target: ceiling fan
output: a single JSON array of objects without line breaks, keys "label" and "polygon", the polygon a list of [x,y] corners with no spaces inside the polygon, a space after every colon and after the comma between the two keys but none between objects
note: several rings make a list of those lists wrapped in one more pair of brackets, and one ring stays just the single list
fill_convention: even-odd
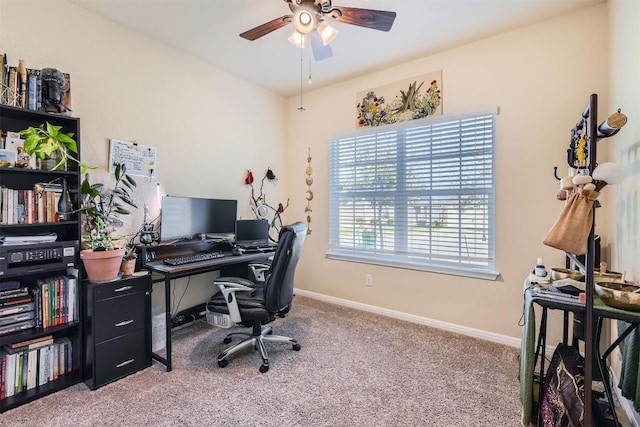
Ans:
[{"label": "ceiling fan", "polygon": [[337,6],[333,6],[331,0],[285,0],[293,14],[284,15],[240,34],[240,37],[253,41],[265,35],[290,23],[294,24],[295,29],[293,34],[289,37],[289,41],[300,48],[304,48],[306,38],[309,37],[316,61],[332,57],[332,52],[329,44],[339,32],[328,24],[328,20],[340,23],[350,24],[382,31],[390,31],[396,16],[396,12]]}]

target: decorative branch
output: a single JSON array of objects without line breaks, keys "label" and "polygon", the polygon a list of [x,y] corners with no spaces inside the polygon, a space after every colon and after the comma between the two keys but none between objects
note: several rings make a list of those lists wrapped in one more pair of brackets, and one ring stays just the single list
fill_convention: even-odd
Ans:
[{"label": "decorative branch", "polygon": [[[255,180],[251,170],[247,170],[244,181],[246,185],[250,186],[251,190],[251,194],[252,210],[256,218],[268,220],[270,228],[272,228],[279,232],[283,225],[281,215],[288,207],[290,201],[288,197],[286,204],[279,203],[276,209],[266,202],[266,196],[264,193],[264,186],[265,180],[272,181],[277,181],[277,178],[271,169],[267,168],[265,174],[262,178],[260,184],[260,188],[258,196],[256,197],[254,185]],[[270,234],[270,240],[276,241],[273,239]]]}]

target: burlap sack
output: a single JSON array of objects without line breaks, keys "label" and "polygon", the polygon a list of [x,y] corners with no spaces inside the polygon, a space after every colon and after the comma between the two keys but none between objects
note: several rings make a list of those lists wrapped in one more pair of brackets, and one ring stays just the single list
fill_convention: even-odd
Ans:
[{"label": "burlap sack", "polygon": [[586,253],[587,249],[587,240],[592,226],[594,202],[599,195],[599,192],[592,190],[575,189],[570,195],[562,212],[552,228],[543,241],[544,244],[564,251],[576,255],[582,255]]}]

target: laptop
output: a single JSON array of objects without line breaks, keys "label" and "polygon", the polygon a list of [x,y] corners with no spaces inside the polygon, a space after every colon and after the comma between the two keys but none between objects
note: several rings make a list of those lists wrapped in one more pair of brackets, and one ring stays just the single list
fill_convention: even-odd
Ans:
[{"label": "laptop", "polygon": [[236,246],[245,250],[275,250],[277,245],[269,241],[269,224],[267,220],[259,219],[248,219],[244,220],[236,220]]}]

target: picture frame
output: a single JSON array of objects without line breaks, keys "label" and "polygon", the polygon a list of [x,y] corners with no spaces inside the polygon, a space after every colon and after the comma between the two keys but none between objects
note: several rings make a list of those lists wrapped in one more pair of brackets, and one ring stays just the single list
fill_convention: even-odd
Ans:
[{"label": "picture frame", "polygon": [[14,150],[0,149],[0,168],[7,168],[14,167],[17,160],[17,156],[18,152]]},{"label": "picture frame", "polygon": [[437,70],[422,75],[399,81],[386,85],[361,91],[356,94],[356,128],[378,126],[412,120],[434,115],[442,115],[442,70]]}]

